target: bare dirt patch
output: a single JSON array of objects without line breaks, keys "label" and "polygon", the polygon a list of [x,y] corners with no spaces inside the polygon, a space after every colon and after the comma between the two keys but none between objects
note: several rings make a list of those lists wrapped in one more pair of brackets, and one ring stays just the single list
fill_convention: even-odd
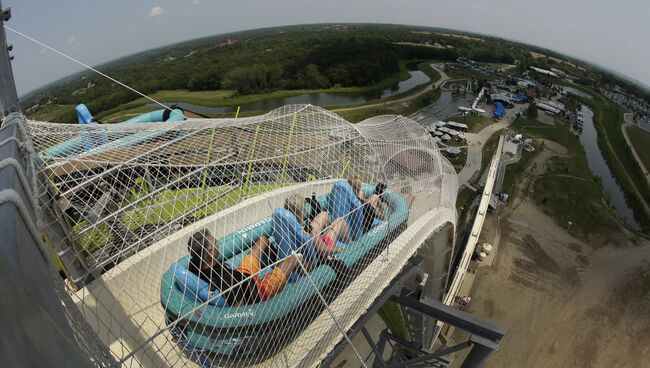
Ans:
[{"label": "bare dirt patch", "polygon": [[532,51],[529,51],[531,56],[536,59],[539,58],[546,58],[550,60],[552,60],[559,63],[563,63],[571,66],[575,68],[576,68],[575,64],[572,63],[558,58],[553,57],[543,54]]},{"label": "bare dirt patch", "polygon": [[[479,267],[468,311],[507,328],[507,333],[498,351],[490,356],[487,367],[647,367],[650,356],[650,240],[627,241],[632,235],[626,232],[611,234],[626,244],[609,244],[604,235],[596,235],[588,240],[573,237],[530,198],[529,194],[534,186],[535,178],[545,171],[546,160],[555,155],[566,155],[566,148],[554,142],[545,142],[544,151],[539,154],[523,174],[512,203],[499,211],[501,238],[494,267]],[[593,247],[593,242],[600,243],[598,247]]]}]

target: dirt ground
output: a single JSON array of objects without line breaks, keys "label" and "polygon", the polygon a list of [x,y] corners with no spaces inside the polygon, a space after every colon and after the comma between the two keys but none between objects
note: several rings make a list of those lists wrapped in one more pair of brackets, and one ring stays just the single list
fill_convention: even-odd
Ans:
[{"label": "dirt ground", "polygon": [[[494,266],[479,268],[468,311],[507,328],[507,333],[498,351],[490,356],[487,367],[650,367],[650,241],[644,240],[635,245],[623,241],[618,244],[591,244],[571,236],[540,209],[527,195],[535,178],[543,169],[545,160],[552,156],[565,154],[564,147],[548,141],[544,149],[523,176],[515,196],[508,207],[502,208],[497,215],[500,219],[485,222],[484,240],[488,241],[497,234],[501,236]],[[633,236],[621,229],[621,240]],[[500,231],[495,231],[494,226],[500,226]]]}]

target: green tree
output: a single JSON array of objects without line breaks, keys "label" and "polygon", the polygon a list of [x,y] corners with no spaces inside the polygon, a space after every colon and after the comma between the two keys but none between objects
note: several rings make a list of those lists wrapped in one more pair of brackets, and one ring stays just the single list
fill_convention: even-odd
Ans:
[{"label": "green tree", "polygon": [[303,79],[305,87],[314,89],[323,88],[328,88],[330,84],[329,79],[320,73],[317,66],[314,64],[308,64],[303,73],[304,75]]}]

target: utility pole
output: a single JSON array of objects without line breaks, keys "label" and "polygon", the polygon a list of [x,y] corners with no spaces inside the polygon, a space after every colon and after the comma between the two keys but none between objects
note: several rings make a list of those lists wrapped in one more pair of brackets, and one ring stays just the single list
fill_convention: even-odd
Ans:
[{"label": "utility pole", "polygon": [[9,20],[11,17],[11,9],[9,8],[3,9],[0,2],[1,15],[0,13],[0,99],[1,113],[3,117],[15,112],[19,112],[20,108],[11,64],[13,57],[8,54],[13,49],[13,45],[7,45],[6,39],[6,35],[4,26],[4,22]]}]

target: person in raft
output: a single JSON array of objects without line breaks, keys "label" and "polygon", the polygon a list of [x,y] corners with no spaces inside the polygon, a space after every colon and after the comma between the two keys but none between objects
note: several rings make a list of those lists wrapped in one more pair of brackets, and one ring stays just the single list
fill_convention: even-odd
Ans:
[{"label": "person in raft", "polygon": [[383,202],[380,196],[385,190],[386,186],[382,183],[378,183],[373,194],[367,198],[362,190],[362,182],[359,176],[347,180],[349,184],[350,184],[358,199],[364,207],[363,233],[367,232],[372,227],[375,217],[382,219],[384,217],[384,213],[383,209],[387,207],[387,203]]},{"label": "person in raft", "polygon": [[323,257],[340,252],[344,249],[335,245],[340,240],[344,243],[348,241],[349,228],[347,222],[342,218],[337,218],[329,224],[328,212],[323,210],[315,215],[310,223],[306,227],[303,223],[305,208],[305,199],[296,194],[293,194],[286,198],[284,208],[293,213],[300,224],[304,229],[311,236],[313,245],[316,251]]},{"label": "person in raft", "polygon": [[298,260],[303,258],[301,254],[295,253],[281,261],[276,267],[264,275],[260,275],[261,265],[261,258],[269,248],[269,241],[267,237],[263,236],[254,243],[250,251],[243,259],[239,266],[234,269],[227,264],[218,260],[218,241],[209,230],[203,229],[192,234],[187,243],[190,255],[189,271],[193,273],[210,284],[210,291],[218,290],[222,292],[229,306],[237,306],[253,304],[270,299],[283,289],[287,283],[288,277],[294,270],[298,264]]}]

